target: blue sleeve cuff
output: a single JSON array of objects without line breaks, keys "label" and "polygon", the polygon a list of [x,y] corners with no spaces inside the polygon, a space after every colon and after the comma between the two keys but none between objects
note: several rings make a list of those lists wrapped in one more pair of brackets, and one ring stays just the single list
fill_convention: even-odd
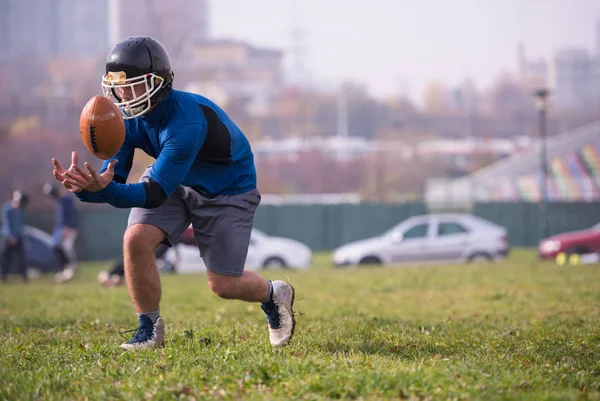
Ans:
[{"label": "blue sleeve cuff", "polygon": [[84,190],[78,193],[74,193],[74,196],[83,202],[90,202],[89,197],[90,192],[84,189]]},{"label": "blue sleeve cuff", "polygon": [[112,181],[102,190],[97,192],[83,191],[77,196],[84,201],[92,203],[108,203],[113,206],[119,208],[130,208],[137,207],[144,208],[146,201],[146,191],[142,183],[130,184],[122,184]]},{"label": "blue sleeve cuff", "polygon": [[115,190],[114,185],[118,185],[113,181],[106,187],[102,191],[93,192],[86,190],[81,191],[80,193],[76,193],[75,196],[81,200],[85,202],[94,203],[109,203],[109,202],[113,195]]}]

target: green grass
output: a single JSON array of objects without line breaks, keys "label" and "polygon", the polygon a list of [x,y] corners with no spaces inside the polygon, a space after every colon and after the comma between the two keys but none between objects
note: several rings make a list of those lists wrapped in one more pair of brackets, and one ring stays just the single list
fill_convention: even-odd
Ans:
[{"label": "green grass", "polygon": [[296,288],[297,333],[291,345],[273,350],[268,343],[266,320],[258,305],[218,299],[208,291],[204,276],[164,276],[162,310],[167,326],[166,348],[137,354],[121,351],[117,345],[129,338],[119,332],[136,327],[136,319],[125,288],[105,289],[96,284],[96,273],[108,264],[89,264],[73,282],[60,286],[47,277],[25,286],[15,277],[0,289],[0,399],[38,400],[73,399],[318,399],[600,399],[600,266],[558,267],[550,263],[539,264],[532,253],[518,252],[505,264],[411,268],[332,269],[328,255],[318,255],[311,272],[272,272],[265,275],[270,278],[287,278]]}]

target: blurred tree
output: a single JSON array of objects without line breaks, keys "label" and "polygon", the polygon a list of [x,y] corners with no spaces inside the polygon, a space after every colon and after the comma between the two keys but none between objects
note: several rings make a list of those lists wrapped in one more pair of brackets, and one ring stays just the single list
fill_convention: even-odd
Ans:
[{"label": "blurred tree", "polygon": [[443,84],[435,82],[431,82],[426,88],[424,94],[424,104],[426,113],[441,114],[449,113],[452,109],[452,95],[450,89]]},{"label": "blurred tree", "polygon": [[315,105],[316,105],[314,126],[317,127],[316,135],[323,136],[331,136],[343,134],[340,129],[340,125],[344,124],[347,130],[346,135],[353,137],[360,137],[370,139],[374,137],[385,116],[385,108],[380,104],[369,96],[364,88],[355,84],[346,83],[337,93],[324,95],[316,97]]},{"label": "blurred tree", "polygon": [[[189,24],[180,21],[180,23],[172,23],[179,20],[181,15],[178,8],[167,2],[160,0],[145,0],[146,14],[149,20],[147,22],[151,27],[152,35],[164,45],[172,61],[172,64],[175,70],[180,65],[185,64],[189,59],[193,57],[193,45],[195,44],[190,42]],[[190,14],[198,11],[194,9],[189,9]]]},{"label": "blurred tree", "polygon": [[[83,143],[76,147],[65,144],[67,140],[56,140],[60,137],[56,131],[42,126],[29,126],[18,123],[9,129],[10,134],[1,136],[5,139],[0,146],[0,179],[5,187],[1,189],[5,195],[17,188],[25,190],[32,194],[32,206],[34,207],[40,203],[36,194],[40,193],[43,183],[54,179],[52,175],[52,168],[51,158],[55,157],[64,165],[68,165],[70,161],[71,149],[82,151]],[[75,143],[82,143],[78,139]]]},{"label": "blurred tree", "polygon": [[510,118],[527,113],[532,113],[534,109],[534,102],[531,95],[526,88],[522,86],[509,74],[504,74],[498,78],[492,86],[485,94],[484,102],[485,110],[488,114],[495,116],[502,116]]},{"label": "blurred tree", "polygon": [[10,128],[8,124],[4,124],[0,123],[0,195],[3,196],[4,195],[2,189],[5,186],[4,181],[6,172],[9,171],[9,165],[5,162],[8,158],[10,152],[9,143],[9,134]]},{"label": "blurred tree", "polygon": [[343,105],[348,135],[369,138],[373,138],[385,116],[385,108],[376,101],[369,97],[365,90],[359,86],[348,84],[341,89],[342,92],[330,93],[322,93],[305,91],[295,88],[285,88],[274,101],[273,116],[280,120],[281,136],[308,138],[306,137],[327,137],[339,134],[340,114],[340,96],[344,97]]},{"label": "blurred tree", "polygon": [[298,88],[292,87],[288,87],[281,91],[274,100],[272,115],[279,120],[281,129],[276,137],[299,137],[304,138],[319,135],[319,128],[315,126],[318,124],[315,117],[320,107],[320,96]]},{"label": "blurred tree", "polygon": [[238,97],[232,97],[228,98],[226,103],[222,105],[222,106],[232,119],[248,137],[251,140],[256,140],[261,135],[257,131],[257,125],[259,128],[260,123],[258,118],[253,118],[248,112],[248,104],[250,100],[246,97],[240,96]]},{"label": "blurred tree", "polygon": [[365,180],[360,188],[360,194],[364,199],[379,202],[397,202],[403,197],[419,198],[423,193],[428,179],[446,176],[446,167],[440,160],[426,160],[415,158],[408,160],[397,154],[390,152],[383,152],[378,154],[374,154],[367,158]]},{"label": "blurred tree", "polygon": [[56,100],[69,101],[75,105],[80,105],[79,112],[91,97],[97,95],[102,94],[101,85],[101,77],[104,72],[104,61],[106,56],[103,54],[98,54],[97,56],[83,60],[79,60],[63,57],[58,57],[48,60],[47,65],[47,69],[50,80],[46,84],[42,86],[41,90],[49,100],[54,97],[61,96]]},{"label": "blurred tree", "polygon": [[280,168],[273,162],[258,160],[256,164],[257,172],[257,186],[261,193],[268,194],[285,194],[289,188],[289,182],[286,183],[285,177],[283,177]]}]

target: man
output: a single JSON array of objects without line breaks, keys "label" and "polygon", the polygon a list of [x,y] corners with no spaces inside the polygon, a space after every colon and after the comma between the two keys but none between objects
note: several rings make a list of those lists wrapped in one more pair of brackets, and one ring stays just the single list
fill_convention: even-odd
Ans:
[{"label": "man", "polygon": [[64,192],[61,187],[50,183],[46,183],[43,188],[43,193],[54,199],[56,203],[55,217],[53,235],[53,247],[57,260],[60,271],[56,276],[56,281],[60,283],[71,280],[74,276],[77,266],[77,260],[75,250],[75,243],[78,231],[78,215],[72,197],[68,192]]},{"label": "man", "polygon": [[[120,42],[109,52],[102,84],[105,95],[111,98],[123,112],[126,125],[126,139],[121,149],[113,159],[104,162],[99,175],[87,162],[85,171],[79,167],[77,153],[73,152],[71,165],[66,172],[54,158],[54,177],[82,201],[110,204],[120,208],[132,208],[124,238],[125,277],[132,302],[139,318],[139,327],[131,340],[121,346],[127,349],[146,349],[164,345],[164,322],[160,315],[161,281],[155,265],[154,251],[162,242],[172,246],[191,222],[207,271],[208,286],[218,297],[260,303],[267,316],[270,341],[273,346],[282,346],[292,337],[295,325],[293,313],[294,288],[285,281],[269,281],[244,268],[255,211],[260,201],[260,194],[256,187],[256,175],[253,155],[249,142],[243,133],[220,107],[205,97],[172,89],[173,74],[168,53],[158,41],[150,37],[131,37]],[[136,147],[157,159],[144,173],[139,183],[126,184]]]},{"label": "man", "polygon": [[18,270],[26,283],[28,280],[24,244],[25,207],[28,203],[28,196],[20,191],[15,191],[11,200],[5,203],[2,208],[2,233],[4,240],[4,248],[3,248],[0,273],[0,278],[3,282],[7,282],[7,276],[12,263],[16,261]]}]

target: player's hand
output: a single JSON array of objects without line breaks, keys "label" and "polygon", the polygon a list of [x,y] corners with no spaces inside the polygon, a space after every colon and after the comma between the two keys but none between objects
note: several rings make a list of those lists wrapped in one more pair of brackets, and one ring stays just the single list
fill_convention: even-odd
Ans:
[{"label": "player's hand", "polygon": [[75,151],[72,155],[72,163],[68,170],[62,172],[63,180],[61,184],[71,192],[79,193],[85,189],[91,192],[98,192],[105,188],[112,180],[114,176],[114,167],[118,160],[112,160],[109,164],[106,171],[99,175],[97,173],[88,162],[83,163],[88,172],[86,172],[78,166],[78,157]]},{"label": "player's hand", "polygon": [[107,168],[103,173],[99,175],[92,167],[88,162],[85,162],[84,165],[89,172],[88,186],[85,187],[88,191],[95,192],[102,190],[112,182],[114,175],[114,167],[118,161],[113,159],[109,164]]}]

